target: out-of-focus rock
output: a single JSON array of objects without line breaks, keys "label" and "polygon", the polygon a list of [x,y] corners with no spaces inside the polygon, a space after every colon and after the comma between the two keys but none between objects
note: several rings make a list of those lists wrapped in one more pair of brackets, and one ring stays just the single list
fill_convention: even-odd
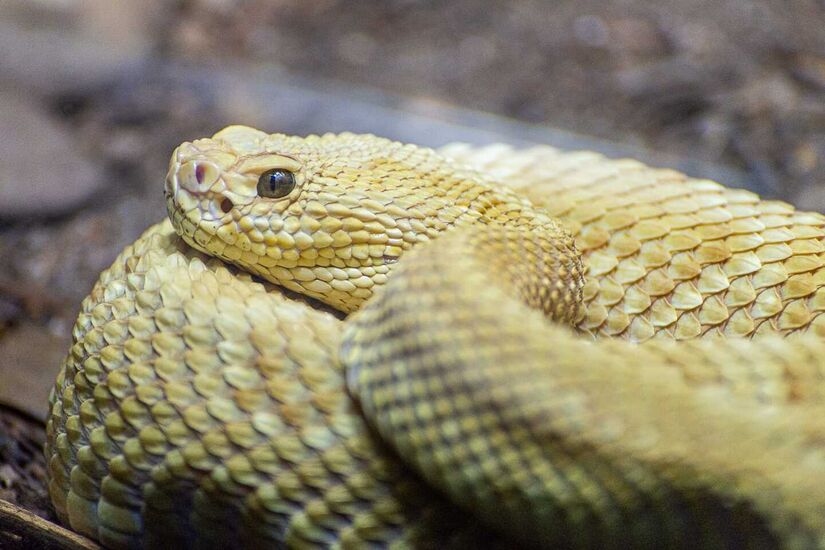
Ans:
[{"label": "out-of-focus rock", "polygon": [[0,4],[0,66],[4,85],[14,82],[16,86],[46,94],[53,94],[67,88],[76,88],[84,83],[95,83],[128,66],[142,62],[152,53],[157,41],[156,29],[171,4],[163,0],[146,0],[138,2],[112,2],[108,0],[3,0]]},{"label": "out-of-focus rock", "polygon": [[69,346],[68,337],[64,338],[55,336],[45,328],[32,323],[26,323],[8,330],[0,341],[0,378],[3,382],[0,386],[0,402],[26,412],[37,418],[46,418],[48,394],[54,382],[62,361]]},{"label": "out-of-focus rock", "polygon": [[804,82],[822,91],[825,91],[825,55],[807,52],[800,52],[791,56],[791,71],[794,76]]},{"label": "out-of-focus rock", "polygon": [[0,220],[35,218],[64,214],[78,207],[98,189],[102,182],[101,170],[83,157],[79,147],[65,128],[54,121],[33,101],[14,92],[0,92],[0,152]]}]

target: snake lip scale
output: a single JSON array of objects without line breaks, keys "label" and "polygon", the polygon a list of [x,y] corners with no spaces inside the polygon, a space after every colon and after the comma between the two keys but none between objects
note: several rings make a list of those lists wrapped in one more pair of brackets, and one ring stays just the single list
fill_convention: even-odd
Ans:
[{"label": "snake lip scale", "polygon": [[569,547],[574,548],[825,548],[825,406],[825,216],[635,161],[541,147],[448,145],[436,151],[372,136],[345,133],[297,137],[231,125],[213,136],[180,144],[171,157],[164,190],[169,218],[151,227],[117,257],[82,303],[69,349],[50,397],[46,450],[50,497],[61,522],[111,548],[363,548]]}]

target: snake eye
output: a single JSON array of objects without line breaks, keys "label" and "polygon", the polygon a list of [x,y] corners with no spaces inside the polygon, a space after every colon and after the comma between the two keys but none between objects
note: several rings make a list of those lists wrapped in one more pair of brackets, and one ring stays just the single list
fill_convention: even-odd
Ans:
[{"label": "snake eye", "polygon": [[295,185],[295,179],[294,175],[291,171],[284,169],[277,168],[265,171],[260,176],[257,185],[257,192],[259,196],[267,198],[280,198],[285,196],[291,192]]}]

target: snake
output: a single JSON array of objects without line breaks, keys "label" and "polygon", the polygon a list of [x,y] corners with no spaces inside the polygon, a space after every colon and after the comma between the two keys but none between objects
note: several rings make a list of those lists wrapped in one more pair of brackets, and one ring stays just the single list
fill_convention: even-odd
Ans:
[{"label": "snake", "polygon": [[70,348],[51,393],[46,446],[50,499],[63,524],[112,548],[825,548],[825,216],[641,162],[552,148],[451,144],[435,150],[368,135],[345,133],[296,137],[232,125],[209,137],[183,143],[173,152],[164,189],[169,218],[153,226],[116,258],[81,305]]}]

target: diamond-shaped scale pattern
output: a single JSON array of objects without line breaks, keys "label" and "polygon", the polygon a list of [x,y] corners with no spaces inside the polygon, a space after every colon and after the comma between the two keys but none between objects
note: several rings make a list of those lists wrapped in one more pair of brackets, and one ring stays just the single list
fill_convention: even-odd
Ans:
[{"label": "diamond-shaped scale pattern", "polygon": [[[825,417],[825,322],[823,217],[629,160],[611,161],[593,153],[450,146],[444,152],[482,169],[476,174],[426,150],[365,135],[288,137],[232,126],[213,138],[182,145],[174,156],[166,193],[172,220],[152,228],[118,257],[84,301],[73,332],[73,343],[51,396],[47,449],[51,498],[62,521],[111,547],[512,547],[519,544],[572,547],[754,547],[778,542],[793,548],[825,547],[821,517],[825,504],[821,417]],[[294,202],[257,201],[253,168],[265,166],[286,147],[292,155],[277,162],[305,162]],[[245,269],[347,312],[367,307],[345,323],[319,303],[253,279]],[[572,237],[524,197],[562,219]],[[581,338],[559,323],[572,322],[585,334],[616,338]],[[190,246],[209,251],[228,263],[196,252],[175,236],[173,225]],[[698,338],[713,335],[766,336],[761,338]]]},{"label": "diamond-shaped scale pattern", "polygon": [[586,267],[585,308],[577,327],[595,336],[623,337],[637,342],[656,337],[687,339],[709,334],[744,336],[774,332],[786,334],[820,330],[825,320],[814,322],[825,309],[825,215],[799,211],[781,201],[763,201],[748,191],[726,188],[712,181],[690,178],[673,170],[652,168],[631,159],[611,160],[594,153],[566,153],[547,147],[518,150],[500,146],[475,149],[453,144],[442,151],[487,173],[518,190],[562,221],[574,235]]},{"label": "diamond-shaped scale pattern", "polygon": [[[595,341],[577,336],[540,313],[553,309],[539,299],[527,300],[521,286],[542,278],[560,291],[550,301],[575,293],[575,277],[530,251],[543,235],[489,226],[446,234],[432,245],[413,250],[381,293],[352,322],[345,334],[343,360],[353,371],[351,389],[382,436],[435,485],[515,537],[529,540],[539,547],[604,548],[669,547],[680,548],[821,547],[823,539],[821,511],[825,503],[825,463],[821,452],[822,400],[825,395],[825,340],[809,335],[788,341],[775,334],[757,340],[701,338],[681,342],[657,337],[639,346],[618,338]],[[692,308],[668,323],[687,338],[698,335],[702,325],[691,302]],[[606,324],[631,317],[631,326],[647,318],[628,316],[612,308]]]},{"label": "diamond-shaped scale pattern", "polygon": [[497,539],[425,486],[372,435],[344,388],[344,374],[337,357],[342,322],[330,314],[320,311],[184,246],[167,221],[149,230],[106,270],[83,305],[73,332],[75,341],[53,390],[46,454],[49,460],[50,493],[61,521],[113,548],[151,547],[314,546],[360,547],[371,544],[446,544],[461,548]]}]

